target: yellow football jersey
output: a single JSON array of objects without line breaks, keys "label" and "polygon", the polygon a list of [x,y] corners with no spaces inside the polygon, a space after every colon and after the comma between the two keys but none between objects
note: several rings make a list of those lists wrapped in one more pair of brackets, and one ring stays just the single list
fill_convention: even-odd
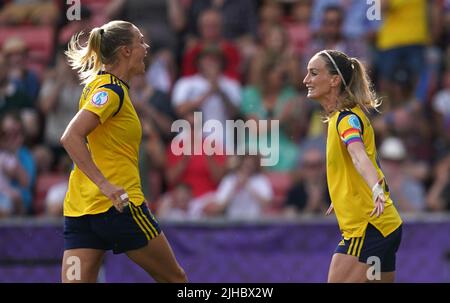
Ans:
[{"label": "yellow football jersey", "polygon": [[[95,79],[85,86],[79,104],[79,109],[87,110],[99,116],[100,124],[87,137],[87,145],[94,162],[109,182],[117,186],[123,187],[128,194],[130,200],[137,206],[143,203],[144,197],[142,192],[138,166],[139,150],[142,133],[140,121],[128,95],[128,85],[113,75],[105,72],[100,72]],[[74,217],[105,212],[112,206],[112,201],[107,198],[99,189],[75,164],[70,176],[68,190],[64,203],[64,215]]]},{"label": "yellow football jersey", "polygon": [[370,217],[374,204],[372,197],[372,192],[362,176],[357,171],[347,150],[347,146],[353,142],[358,141],[363,143],[369,158],[377,171],[379,179],[384,178],[377,155],[374,135],[374,131],[368,119],[358,105],[351,109],[334,113],[329,119],[327,145],[327,179],[330,195],[338,223],[344,238],[359,237],[363,236],[368,223],[372,223],[385,237],[401,225],[402,221],[390,197],[388,185],[384,182],[386,200],[384,213],[378,218],[374,215]]},{"label": "yellow football jersey", "polygon": [[383,15],[383,22],[379,30],[377,37],[377,47],[382,50],[411,45],[424,45],[429,42],[429,31],[427,21],[427,5],[426,0],[391,0],[389,3],[389,12]]}]

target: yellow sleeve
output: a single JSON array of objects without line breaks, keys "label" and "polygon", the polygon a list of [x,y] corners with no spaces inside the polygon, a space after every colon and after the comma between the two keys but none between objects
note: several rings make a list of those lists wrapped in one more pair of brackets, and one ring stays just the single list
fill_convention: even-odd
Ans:
[{"label": "yellow sleeve", "polygon": [[354,142],[362,142],[362,127],[360,122],[358,118],[355,114],[347,115],[337,122],[338,123],[337,128],[340,138],[344,142],[346,146]]},{"label": "yellow sleeve", "polygon": [[98,116],[102,124],[110,117],[119,109],[120,100],[117,93],[107,88],[98,88],[90,95],[82,107],[82,109],[88,110],[88,111],[92,112]]},{"label": "yellow sleeve", "polygon": [[390,0],[389,3],[389,8],[392,9],[396,9],[402,6],[407,3],[407,0]]}]

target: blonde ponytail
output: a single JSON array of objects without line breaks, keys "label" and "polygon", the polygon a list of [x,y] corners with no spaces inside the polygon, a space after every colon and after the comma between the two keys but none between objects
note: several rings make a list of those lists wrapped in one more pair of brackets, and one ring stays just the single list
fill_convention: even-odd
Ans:
[{"label": "blonde ponytail", "polygon": [[83,34],[83,31],[73,36],[69,42],[68,49],[65,53],[68,58],[69,65],[74,69],[78,70],[79,76],[83,84],[87,84],[91,79],[94,76],[101,70],[102,64],[100,46],[101,48],[101,28],[94,28],[90,33],[87,46],[80,46],[80,39]]},{"label": "blonde ponytail", "polygon": [[119,47],[126,45],[131,45],[133,40],[133,24],[125,21],[112,21],[100,27],[97,27],[91,30],[87,43],[84,47],[80,43],[80,39],[84,32],[76,33],[69,42],[67,51],[65,53],[68,58],[69,65],[74,69],[78,70],[79,76],[83,84],[89,84],[102,68],[104,64],[114,64],[116,59],[116,54]]}]

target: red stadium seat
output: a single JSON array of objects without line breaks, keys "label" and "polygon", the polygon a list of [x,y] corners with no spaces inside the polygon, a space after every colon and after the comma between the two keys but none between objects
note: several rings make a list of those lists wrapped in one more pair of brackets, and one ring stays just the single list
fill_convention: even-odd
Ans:
[{"label": "red stadium seat", "polygon": [[101,14],[102,14],[104,9],[111,1],[112,0],[83,0],[82,3],[84,5],[89,8],[94,15]]},{"label": "red stadium seat", "polygon": [[284,201],[288,191],[291,186],[292,182],[292,178],[290,172],[267,172],[266,175],[269,179],[272,186],[274,198],[272,203],[268,210],[269,213],[276,213],[280,212],[283,206]]},{"label": "red stadium seat", "polygon": [[4,42],[9,38],[14,37],[21,37],[26,43],[29,50],[29,60],[28,64],[30,67],[38,72],[42,71],[50,62],[54,54],[54,39],[55,31],[53,27],[49,26],[30,26],[0,27],[0,48],[3,47]]}]

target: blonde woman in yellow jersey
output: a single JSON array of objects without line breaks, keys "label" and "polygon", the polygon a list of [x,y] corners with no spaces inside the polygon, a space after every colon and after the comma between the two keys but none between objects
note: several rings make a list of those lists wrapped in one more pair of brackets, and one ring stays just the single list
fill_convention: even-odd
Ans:
[{"label": "blonde woman in yellow jersey", "polygon": [[378,107],[380,103],[371,89],[370,82],[363,66],[360,61],[341,52],[333,50],[324,50],[314,55],[308,63],[307,74],[303,82],[308,90],[307,97],[318,101],[324,109],[328,123],[327,146],[327,180],[332,203],[327,212],[327,216],[334,210],[343,238],[337,246],[330,265],[328,277],[328,282],[365,282],[370,281],[393,282],[395,277],[395,258],[401,239],[401,229],[402,221],[390,197],[389,190],[378,160],[373,129],[365,113]]},{"label": "blonde woman in yellow jersey", "polygon": [[[144,269],[158,282],[187,282],[186,275],[176,260],[172,251],[154,216],[149,212],[141,189],[138,168],[138,152],[142,134],[140,122],[128,94],[128,82],[133,76],[145,73],[144,58],[149,47],[139,29],[131,23],[123,21],[112,21],[98,28],[94,28],[90,33],[87,45],[81,46],[79,42],[80,35],[75,35],[71,40],[66,54],[72,67],[78,70],[85,87],[79,103],[79,110],[67,127],[61,139],[62,144],[74,162],[74,168],[70,175],[69,186],[64,203],[64,254],[62,268],[62,282],[95,282],[105,251],[111,250],[115,253],[126,253],[128,257]],[[80,264],[80,271],[76,274],[73,264]]]}]

